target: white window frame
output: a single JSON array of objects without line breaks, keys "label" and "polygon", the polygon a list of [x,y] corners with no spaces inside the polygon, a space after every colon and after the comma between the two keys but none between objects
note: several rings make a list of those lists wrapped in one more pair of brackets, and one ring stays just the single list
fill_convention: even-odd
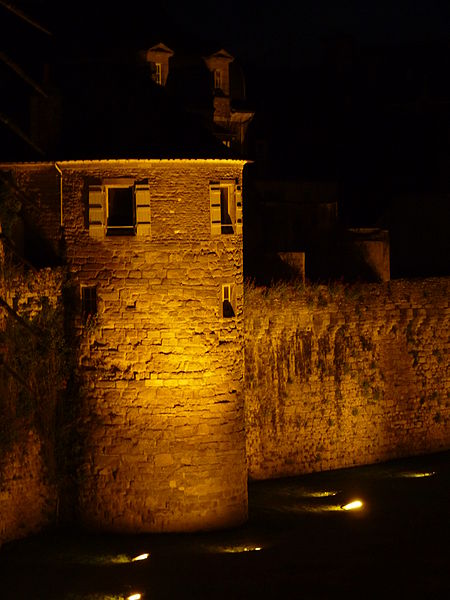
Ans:
[{"label": "white window frame", "polygon": [[154,63],[155,67],[154,80],[157,84],[162,85],[162,63],[158,63],[156,62]]}]

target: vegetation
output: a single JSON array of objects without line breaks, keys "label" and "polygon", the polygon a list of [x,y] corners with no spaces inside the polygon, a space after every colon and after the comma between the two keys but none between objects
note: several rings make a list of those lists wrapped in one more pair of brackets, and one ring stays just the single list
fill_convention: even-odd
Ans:
[{"label": "vegetation", "polygon": [[56,422],[58,418],[58,412],[70,370],[70,353],[66,347],[64,335],[64,317],[62,307],[52,307],[46,297],[40,299],[41,310],[32,317],[20,316],[6,318],[4,330],[0,332],[0,344],[4,351],[3,367],[0,374],[0,447],[6,448],[17,441],[31,429],[36,429],[41,437],[48,459],[52,456],[56,441]]}]

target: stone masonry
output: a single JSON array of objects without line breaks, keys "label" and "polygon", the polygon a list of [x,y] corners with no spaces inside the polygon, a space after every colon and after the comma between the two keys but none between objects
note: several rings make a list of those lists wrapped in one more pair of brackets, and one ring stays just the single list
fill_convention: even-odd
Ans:
[{"label": "stone masonry", "polygon": [[[16,414],[17,422],[11,445],[3,443],[0,449],[0,544],[35,533],[55,521],[57,510],[57,487],[52,479],[47,462],[48,455],[43,451],[43,443],[34,423],[22,416]],[[0,296],[15,312],[21,318],[32,319],[41,312],[44,302],[54,308],[58,306],[61,297],[62,273],[60,269],[42,269],[27,274],[16,271],[13,277],[0,276]],[[0,394],[8,395],[11,390],[8,382],[11,375],[2,369],[0,373]],[[8,315],[3,309],[0,313],[0,334],[5,331]],[[2,409],[8,412],[8,408],[14,411],[11,397],[2,397]],[[2,359],[9,363],[8,348],[2,348]],[[19,373],[26,381],[28,373]],[[0,270],[4,276],[3,263]],[[24,336],[29,333],[25,329]]]},{"label": "stone masonry", "polygon": [[391,283],[294,287],[281,286],[270,289],[248,289],[245,297],[246,328],[245,361],[246,433],[249,477],[259,479],[287,476],[370,463],[411,455],[445,450],[450,447],[450,388],[448,358],[450,350],[449,278],[418,280],[396,280]]},{"label": "stone masonry", "polygon": [[[243,160],[178,160],[83,161],[8,165],[17,187],[28,196],[27,211],[36,229],[66,264],[65,300],[73,294],[66,316],[72,327],[80,391],[76,427],[80,448],[75,501],[80,521],[90,528],[127,532],[158,531],[190,531],[237,525],[247,518],[247,478],[270,478],[376,462],[398,457],[450,448],[449,351],[449,279],[399,280],[378,284],[314,286],[306,285],[246,289],[244,325],[241,200]],[[57,518],[56,488],[48,481],[40,441],[31,430],[21,447],[14,446],[1,465],[2,541],[28,534]],[[43,298],[55,305],[62,300],[62,270],[42,269],[22,280],[3,280],[2,298],[19,313],[31,315],[39,311]],[[109,198],[110,190],[134,189],[132,224],[125,222],[125,232],[109,231],[111,222],[124,216]],[[26,486],[29,498],[15,514],[16,499]]]},{"label": "stone masonry", "polygon": [[[247,518],[247,482],[243,410],[243,284],[241,204],[231,210],[234,229],[232,235],[223,235],[211,215],[211,186],[224,184],[240,198],[244,162],[235,160],[121,160],[115,161],[81,161],[26,166],[16,166],[13,171],[19,188],[30,190],[46,187],[35,196],[46,236],[59,246],[59,217],[63,228],[65,256],[78,305],[74,323],[79,342],[79,373],[84,390],[80,434],[85,445],[79,471],[79,518],[90,527],[120,531],[158,531],[207,529],[238,524]],[[101,206],[101,195],[106,186],[135,185],[136,197],[134,235],[108,235],[107,218],[112,206]],[[95,297],[95,313],[83,322],[83,292],[87,287]],[[231,317],[223,312],[224,285],[229,292],[234,311]]]}]

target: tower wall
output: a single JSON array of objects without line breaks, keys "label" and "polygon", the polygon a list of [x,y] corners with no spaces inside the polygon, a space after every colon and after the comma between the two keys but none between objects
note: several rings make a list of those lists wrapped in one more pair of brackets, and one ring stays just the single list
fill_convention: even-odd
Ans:
[{"label": "tower wall", "polygon": [[[247,516],[247,482],[243,406],[243,274],[241,234],[211,236],[210,181],[242,182],[243,161],[156,160],[152,161],[83,161],[61,163],[65,252],[74,294],[73,328],[78,337],[80,394],[81,402],[79,425],[81,452],[78,471],[78,510],[81,521],[92,528],[119,531],[185,531],[230,526],[243,522]],[[91,235],[89,187],[121,178],[147,182],[150,196],[150,224],[141,235]],[[97,312],[83,322],[82,287],[95,288]],[[223,318],[222,299],[224,283],[232,285],[235,316]],[[30,187],[37,168],[32,168],[28,175],[21,174],[22,184]],[[56,171],[43,167],[53,179]]]}]

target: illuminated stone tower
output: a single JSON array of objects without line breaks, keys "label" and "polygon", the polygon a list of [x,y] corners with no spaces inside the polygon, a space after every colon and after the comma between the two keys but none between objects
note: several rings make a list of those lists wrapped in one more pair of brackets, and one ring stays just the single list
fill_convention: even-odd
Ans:
[{"label": "illuminated stone tower", "polygon": [[60,144],[53,161],[3,165],[20,191],[29,199],[26,218],[41,239],[65,263],[74,297],[73,325],[77,349],[77,374],[82,392],[78,419],[72,425],[78,434],[77,506],[80,519],[90,527],[116,531],[188,531],[237,525],[247,518],[247,482],[243,404],[243,292],[242,183],[245,161],[236,158],[198,121],[171,102],[164,87],[171,50],[160,44],[151,51],[159,86],[140,67],[117,62],[82,63],[73,71],[61,73],[61,87],[67,105]]},{"label": "illuminated stone tower", "polygon": [[93,528],[125,532],[202,530],[239,524],[247,518],[247,482],[243,406],[243,275],[242,252],[242,176],[244,161],[228,159],[106,160],[12,165],[11,170],[20,189],[36,190],[41,224],[56,233],[60,220],[64,231],[67,263],[76,294],[75,328],[79,338],[79,375],[84,386],[81,416],[80,440],[83,450],[79,469],[78,505],[81,521]]}]

